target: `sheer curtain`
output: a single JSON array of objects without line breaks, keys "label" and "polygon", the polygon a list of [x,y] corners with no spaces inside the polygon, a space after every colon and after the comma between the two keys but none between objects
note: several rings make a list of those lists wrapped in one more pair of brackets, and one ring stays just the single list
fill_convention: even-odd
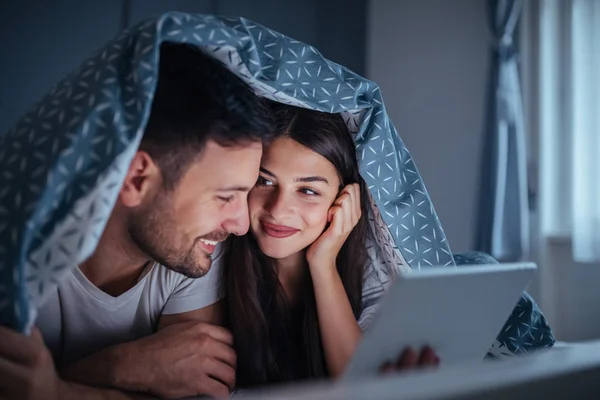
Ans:
[{"label": "sheer curtain", "polygon": [[538,38],[539,64],[539,121],[541,197],[541,233],[546,237],[564,237],[572,239],[573,259],[579,262],[600,262],[600,0],[545,0],[539,2],[539,34]]}]

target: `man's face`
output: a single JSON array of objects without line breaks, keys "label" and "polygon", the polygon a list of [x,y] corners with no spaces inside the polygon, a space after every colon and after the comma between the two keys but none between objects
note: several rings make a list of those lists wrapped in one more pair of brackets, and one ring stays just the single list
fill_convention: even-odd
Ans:
[{"label": "man's face", "polygon": [[209,271],[211,264],[211,256],[217,243],[223,241],[230,234],[243,235],[248,231],[249,223],[247,200],[248,193],[257,180],[262,152],[262,144],[258,142],[236,146],[224,147],[212,141],[208,141],[200,158],[192,164],[172,191],[164,189],[156,191],[147,201],[132,209],[128,221],[129,234],[136,245],[145,253],[161,264],[177,272],[193,278],[201,277]]}]

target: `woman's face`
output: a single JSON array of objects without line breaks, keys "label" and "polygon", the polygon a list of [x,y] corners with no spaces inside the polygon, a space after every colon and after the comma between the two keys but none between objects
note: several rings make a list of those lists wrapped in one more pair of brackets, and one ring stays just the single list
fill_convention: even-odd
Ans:
[{"label": "woman's face", "polygon": [[310,246],[322,233],[327,223],[328,211],[338,195],[340,183],[336,169],[330,162],[317,153],[289,138],[283,137],[275,140],[265,148],[262,158],[260,174],[256,185],[249,194],[249,206],[251,230],[255,237],[262,252],[271,258],[282,259],[295,254]]}]

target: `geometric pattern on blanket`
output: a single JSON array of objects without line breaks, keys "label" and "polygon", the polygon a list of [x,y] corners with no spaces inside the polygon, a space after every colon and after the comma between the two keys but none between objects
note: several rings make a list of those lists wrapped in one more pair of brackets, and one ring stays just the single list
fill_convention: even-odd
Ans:
[{"label": "geometric pattern on blanket", "polygon": [[171,12],[125,31],[93,55],[74,72],[56,86],[10,131],[0,137],[0,265],[1,281],[0,322],[24,331],[34,318],[36,309],[50,289],[72,268],[91,254],[113,206],[128,163],[139,143],[147,120],[156,82],[160,43],[165,41],[191,44],[225,63],[227,67],[247,82],[259,94],[277,101],[328,112],[343,113],[354,131],[361,172],[368,185],[400,252],[411,265],[454,265],[449,246],[413,161],[388,118],[377,85],[326,59],[315,49],[243,18],[227,18]]},{"label": "geometric pattern on blanket", "polygon": [[[499,334],[488,354],[488,358],[503,358],[509,356],[525,354],[535,351],[550,348],[555,344],[555,338],[553,332],[535,301],[529,294],[524,292],[520,298],[508,319]],[[472,253],[455,254],[454,259],[459,268],[461,265],[484,264],[497,264],[496,260],[488,254],[480,252],[470,252]]]},{"label": "geometric pattern on blanket", "polygon": [[413,160],[388,117],[378,85],[326,59],[314,48],[243,18],[231,18],[170,12],[126,30],[98,51],[55,87],[7,133],[0,136],[0,324],[26,332],[35,319],[37,309],[51,289],[73,268],[93,252],[113,207],[126,170],[139,144],[148,118],[156,84],[159,49],[162,42],[188,43],[219,60],[249,84],[257,94],[280,102],[342,115],[354,137],[361,173],[369,188],[373,202],[369,220],[376,235],[369,252],[373,261],[368,269],[367,288],[373,289],[371,299],[384,288],[395,268],[419,268],[435,265],[456,266],[447,240]]}]

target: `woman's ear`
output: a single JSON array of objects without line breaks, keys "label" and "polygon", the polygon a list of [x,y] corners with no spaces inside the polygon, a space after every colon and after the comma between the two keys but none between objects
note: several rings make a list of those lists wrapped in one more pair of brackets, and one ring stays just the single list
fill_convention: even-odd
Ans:
[{"label": "woman's ear", "polygon": [[153,195],[162,182],[162,176],[157,165],[148,153],[144,151],[137,151],[129,167],[119,195],[120,202],[127,207],[135,207],[140,205],[147,198]]}]

